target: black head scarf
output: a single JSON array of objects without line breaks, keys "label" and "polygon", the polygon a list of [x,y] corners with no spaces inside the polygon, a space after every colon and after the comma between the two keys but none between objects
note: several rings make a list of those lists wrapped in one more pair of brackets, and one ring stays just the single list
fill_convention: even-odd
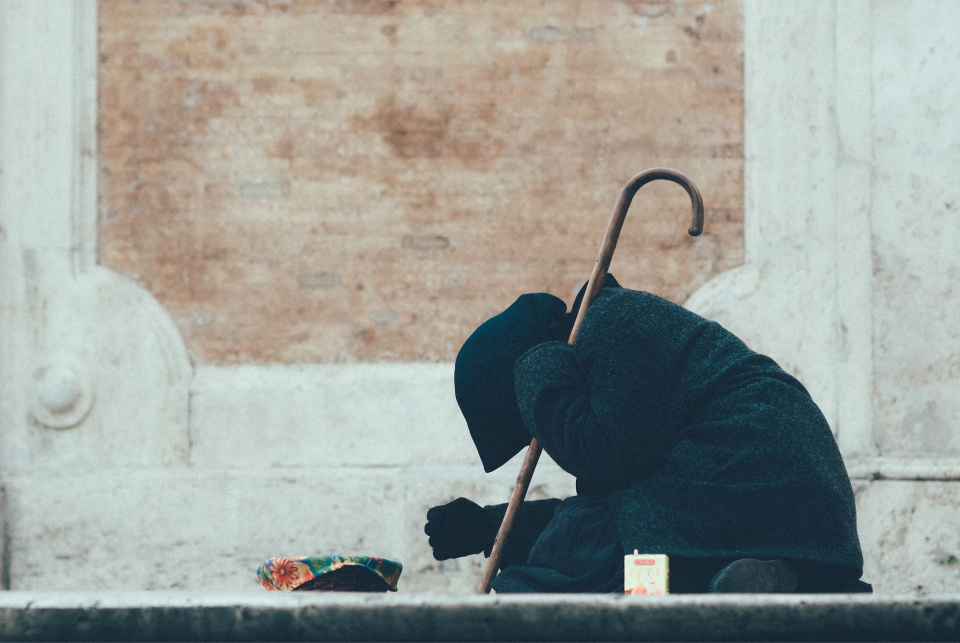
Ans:
[{"label": "black head scarf", "polygon": [[490,472],[500,467],[530,442],[531,436],[524,426],[517,404],[514,386],[514,364],[521,355],[534,346],[550,339],[550,326],[566,313],[566,304],[557,297],[544,293],[522,295],[505,311],[483,323],[467,340],[457,356],[455,367],[455,387],[456,397],[486,472]]},{"label": "black head scarf", "polygon": [[[573,311],[567,314],[565,303],[554,295],[539,293],[522,295],[505,311],[483,323],[465,342],[457,357],[455,367],[455,395],[486,472],[495,471],[530,443],[531,435],[525,427],[517,405],[514,381],[514,366],[518,358],[531,348],[543,342],[552,340],[567,341],[585,289],[585,285],[577,297]],[[608,275],[603,287],[618,286],[615,279]]]}]

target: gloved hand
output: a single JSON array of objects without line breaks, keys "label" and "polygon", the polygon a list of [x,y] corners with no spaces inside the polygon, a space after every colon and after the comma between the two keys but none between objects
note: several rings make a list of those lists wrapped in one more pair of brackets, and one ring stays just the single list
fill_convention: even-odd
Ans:
[{"label": "gloved hand", "polygon": [[491,546],[495,538],[498,525],[494,525],[492,519],[482,507],[467,499],[461,497],[447,504],[431,508],[427,513],[427,522],[423,531],[429,536],[429,541],[435,560],[443,560],[461,557],[482,552]]}]

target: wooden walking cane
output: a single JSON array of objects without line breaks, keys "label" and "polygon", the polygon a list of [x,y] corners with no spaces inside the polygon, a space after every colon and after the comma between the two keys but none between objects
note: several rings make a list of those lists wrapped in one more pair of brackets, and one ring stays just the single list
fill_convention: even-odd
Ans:
[{"label": "wooden walking cane", "polygon": [[[698,236],[702,231],[704,214],[702,198],[696,186],[682,173],[668,168],[652,168],[640,173],[631,179],[623,189],[616,204],[580,307],[568,340],[569,345],[575,344],[578,330],[588,308],[600,291],[609,267],[625,217],[634,196],[643,185],[655,180],[667,180],[677,183],[685,189],[692,201],[692,214],[691,225],[688,231],[691,236]],[[481,582],[477,589],[478,594],[489,593],[492,581],[498,571],[502,550],[510,533],[518,510],[525,497],[535,468],[541,453],[542,449],[535,437],[531,442],[522,464],[514,489],[487,562]]]}]

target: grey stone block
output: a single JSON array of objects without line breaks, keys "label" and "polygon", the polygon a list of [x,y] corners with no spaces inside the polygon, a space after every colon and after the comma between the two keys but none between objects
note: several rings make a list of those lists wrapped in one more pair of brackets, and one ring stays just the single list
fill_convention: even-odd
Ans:
[{"label": "grey stone block", "polygon": [[7,527],[6,493],[4,487],[0,484],[0,590],[6,590],[10,589],[10,572],[9,568],[10,548],[9,533]]},{"label": "grey stone block", "polygon": [[896,595],[913,592],[919,595],[951,592],[960,586],[960,516],[956,510],[960,499],[960,485],[956,482],[934,481],[876,480],[859,486],[857,497],[859,533],[865,561],[863,579],[873,585],[875,593]]}]

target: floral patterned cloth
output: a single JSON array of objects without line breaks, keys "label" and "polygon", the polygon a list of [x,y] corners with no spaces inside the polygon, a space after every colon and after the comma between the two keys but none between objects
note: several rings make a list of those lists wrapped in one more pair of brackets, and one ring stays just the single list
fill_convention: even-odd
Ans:
[{"label": "floral patterned cloth", "polygon": [[403,566],[398,562],[376,557],[354,556],[332,556],[286,557],[271,558],[259,567],[258,572],[261,583],[268,591],[291,591],[321,575],[349,566],[357,566],[364,567],[381,578],[388,585],[389,591],[397,591],[397,584]]}]

